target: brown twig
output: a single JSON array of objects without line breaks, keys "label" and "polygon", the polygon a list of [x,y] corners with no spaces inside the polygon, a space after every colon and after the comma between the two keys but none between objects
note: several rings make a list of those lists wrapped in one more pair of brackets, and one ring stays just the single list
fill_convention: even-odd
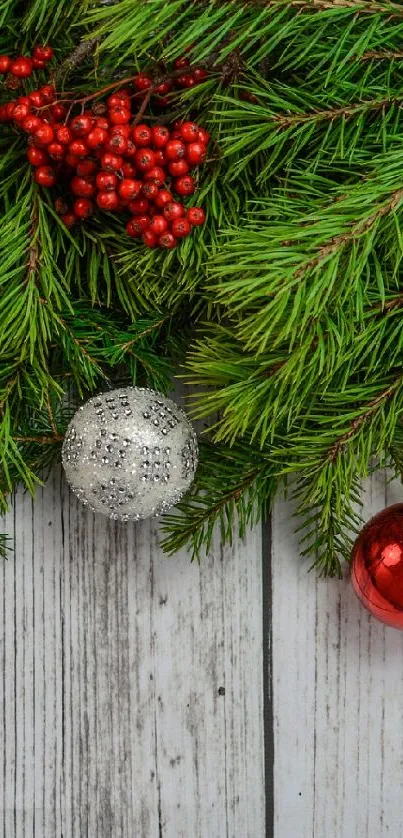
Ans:
[{"label": "brown twig", "polygon": [[100,40],[100,37],[95,37],[89,40],[81,42],[74,50],[60,65],[56,70],[52,76],[52,82],[56,87],[63,79],[86,59],[94,50]]},{"label": "brown twig", "polygon": [[22,443],[29,442],[33,442],[37,444],[45,444],[43,445],[51,444],[55,444],[63,441],[65,435],[57,433],[53,436],[45,436],[47,435],[39,436],[13,436],[13,441]]},{"label": "brown twig", "polygon": [[273,114],[268,117],[269,121],[276,123],[279,127],[284,128],[291,127],[296,124],[302,124],[308,122],[315,122],[325,120],[334,120],[343,116],[348,117],[353,116],[357,113],[364,112],[372,110],[376,111],[381,110],[396,104],[401,104],[403,101],[403,97],[390,97],[390,98],[366,100],[342,107],[325,109],[306,113],[300,112],[293,114],[283,114],[281,115]]},{"label": "brown twig", "polygon": [[51,405],[48,391],[46,394],[46,406],[49,418],[50,423],[53,433],[54,437],[58,435],[58,431],[57,428],[53,411]]},{"label": "brown twig", "polygon": [[295,276],[297,278],[316,267],[325,259],[349,242],[357,238],[371,228],[376,221],[394,210],[397,206],[403,202],[403,189],[399,189],[394,192],[387,203],[380,207],[367,219],[363,222],[354,226],[347,232],[336,236],[327,244],[322,246],[314,257],[303,266],[296,271]]},{"label": "brown twig", "polygon": [[31,214],[31,219],[30,242],[28,250],[27,273],[25,280],[25,285],[29,282],[33,275],[36,275],[39,261],[39,250],[37,240],[38,216],[37,203],[34,197]]},{"label": "brown twig", "polygon": [[380,405],[388,400],[401,385],[403,381],[403,373],[400,373],[395,381],[383,391],[373,400],[369,402],[363,413],[351,422],[349,430],[344,433],[338,440],[331,445],[326,454],[326,459],[334,462],[342,449],[350,440],[364,423],[368,421]]},{"label": "brown twig", "polygon": [[360,59],[361,61],[374,60],[392,60],[394,59],[403,60],[403,52],[401,51],[383,50],[385,51],[369,51],[363,54]]},{"label": "brown twig", "polygon": [[391,18],[403,18],[403,7],[393,2],[387,3],[367,2],[367,0],[289,0],[288,3],[283,0],[263,0],[264,5],[268,7],[287,6],[298,9],[303,12],[310,11],[324,11],[334,9],[349,9],[355,14],[384,14]]}]

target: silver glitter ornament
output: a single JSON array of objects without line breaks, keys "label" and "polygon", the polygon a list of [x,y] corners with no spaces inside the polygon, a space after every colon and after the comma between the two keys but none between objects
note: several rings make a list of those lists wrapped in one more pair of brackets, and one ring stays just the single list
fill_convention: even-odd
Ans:
[{"label": "silver glitter ornament", "polygon": [[132,387],[113,390],[91,398],[77,411],[68,427],[63,445],[62,460],[67,479],[71,488],[78,498],[93,511],[104,514],[115,520],[134,521],[162,514],[176,504],[192,484],[198,460],[198,449],[196,435],[184,412],[171,400],[152,390]]}]

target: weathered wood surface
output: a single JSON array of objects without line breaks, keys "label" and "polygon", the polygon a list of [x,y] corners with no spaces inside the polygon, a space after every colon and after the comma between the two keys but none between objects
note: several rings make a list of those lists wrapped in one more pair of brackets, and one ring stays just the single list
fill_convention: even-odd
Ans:
[{"label": "weathered wood surface", "polygon": [[[264,792],[261,535],[257,528],[244,544],[237,542],[232,549],[221,550],[218,543],[202,566],[191,565],[185,553],[169,560],[158,550],[154,525],[120,526],[87,513],[70,495],[57,471],[33,504],[27,495],[19,494],[4,526],[14,540],[15,552],[2,566],[1,622],[2,626],[1,732],[2,742],[0,835],[6,838],[218,838],[262,838],[264,834]],[[295,562],[290,561],[290,572],[295,574]]]},{"label": "weathered wood surface", "polygon": [[[319,580],[307,572],[307,564],[299,563],[297,542],[290,519],[290,504],[279,503],[273,513],[273,679],[275,771],[274,776],[275,838],[403,838],[402,802],[403,798],[403,633],[384,626],[371,618],[356,599],[348,580]],[[366,520],[387,505],[403,500],[403,488],[398,482],[387,485],[384,475],[378,474],[368,483],[364,511]]]}]

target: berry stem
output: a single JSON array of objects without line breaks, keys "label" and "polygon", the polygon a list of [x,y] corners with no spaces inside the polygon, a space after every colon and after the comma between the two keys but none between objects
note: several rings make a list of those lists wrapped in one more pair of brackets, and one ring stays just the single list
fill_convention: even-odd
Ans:
[{"label": "berry stem", "polygon": [[[61,99],[58,101],[62,104],[69,104],[73,105],[80,104],[84,104],[97,98],[102,96],[112,90],[131,83],[136,80],[138,73],[134,74],[136,75],[122,78],[103,87],[93,93],[78,99]],[[143,115],[151,95],[153,94],[155,90],[162,82],[176,78],[183,74],[183,69],[179,69],[165,74],[156,79],[151,87],[147,90],[142,104],[140,107],[141,115]]]}]

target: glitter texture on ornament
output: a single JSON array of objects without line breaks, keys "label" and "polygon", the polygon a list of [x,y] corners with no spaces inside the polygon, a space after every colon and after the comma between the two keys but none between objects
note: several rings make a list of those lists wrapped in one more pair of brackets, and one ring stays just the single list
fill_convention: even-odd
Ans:
[{"label": "glitter texture on ornament", "polygon": [[134,521],[163,514],[177,503],[192,484],[198,460],[198,448],[196,435],[184,412],[171,400],[153,390],[131,387],[127,387],[109,391],[91,398],[77,410],[67,430],[63,446],[62,459],[66,476],[72,490],[81,501],[93,511],[121,521]]}]

